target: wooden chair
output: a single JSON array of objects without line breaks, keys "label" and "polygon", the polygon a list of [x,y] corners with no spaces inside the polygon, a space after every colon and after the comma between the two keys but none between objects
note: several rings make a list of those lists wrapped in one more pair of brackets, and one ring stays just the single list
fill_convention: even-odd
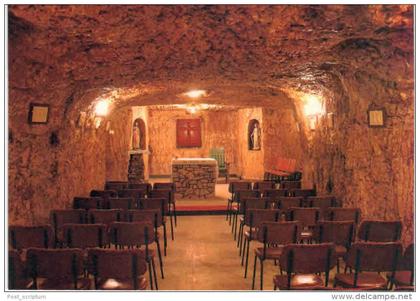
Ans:
[{"label": "wooden chair", "polygon": [[105,203],[104,205],[104,200],[100,197],[74,197],[73,200],[73,209],[83,209],[87,210],[92,209],[100,209],[107,205]]},{"label": "wooden chair", "polygon": [[94,224],[105,224],[109,228],[110,224],[113,222],[122,221],[126,221],[123,210],[119,209],[92,209],[88,211],[88,219],[89,223]]},{"label": "wooden chair", "polygon": [[386,290],[387,286],[387,280],[382,277],[380,272],[391,272],[391,278],[394,277],[399,256],[402,254],[402,247],[401,243],[391,242],[357,242],[352,244],[351,248],[345,257],[345,262],[347,266],[354,270],[354,272],[345,274],[341,273],[336,274],[334,281],[334,287],[338,286],[345,288],[357,288],[365,290],[369,289],[380,290]]},{"label": "wooden chair", "polygon": [[[137,249],[124,250],[102,249],[88,249],[88,260],[89,272],[94,276],[94,288],[97,290],[145,290],[147,287],[147,281],[145,276],[144,276],[148,269],[147,268],[146,256],[145,251]],[[151,273],[149,269],[149,273],[151,289],[153,289],[153,283]]]},{"label": "wooden chair", "polygon": [[32,282],[30,278],[28,277],[25,263],[22,259],[18,251],[9,249],[8,254],[8,290],[19,290],[30,289]]},{"label": "wooden chair", "polygon": [[401,221],[393,221],[371,220],[365,220],[360,223],[357,235],[359,239],[364,241],[385,242],[394,242],[399,240],[401,236],[402,225]]},{"label": "wooden chair", "polygon": [[245,267],[244,278],[248,277],[247,276],[249,254],[250,242],[256,239],[256,234],[260,225],[264,222],[277,222],[279,219],[280,213],[278,210],[266,209],[253,209],[251,210],[247,210],[244,219],[244,226],[248,226],[249,228],[248,230],[244,231],[242,253],[241,265],[243,265],[245,260]]},{"label": "wooden chair", "polygon": [[287,197],[287,190],[281,189],[266,189],[262,194],[263,198],[264,197],[270,198],[271,202],[274,204],[278,202],[281,198]]},{"label": "wooden chair", "polygon": [[211,148],[210,150],[209,157],[215,159],[217,162],[219,176],[225,177],[226,181],[226,183],[228,182],[229,172],[229,164],[225,159],[225,152],[224,148]]},{"label": "wooden chair", "polygon": [[79,249],[54,249],[30,248],[27,252],[27,257],[28,271],[33,280],[33,289],[50,290],[69,290],[90,289],[90,279],[84,278],[83,257],[83,252]]},{"label": "wooden chair", "polygon": [[299,224],[298,222],[263,222],[258,229],[256,237],[256,241],[262,243],[264,247],[259,247],[254,250],[255,251],[252,286],[252,290],[254,290],[255,282],[257,259],[258,258],[260,262],[260,290],[263,290],[263,264],[265,260],[278,260],[283,250],[284,245],[292,243],[297,243]]},{"label": "wooden chair", "polygon": [[[253,198],[245,198],[240,201],[239,206],[239,214],[243,216],[240,218],[238,238],[237,243],[237,247],[238,247],[242,248],[243,232],[245,224],[244,222],[245,218],[244,217],[247,211],[247,210],[258,209],[271,209],[271,203],[270,199],[266,198],[261,198],[255,197]],[[239,255],[241,255],[241,248],[240,251]]]},{"label": "wooden chair", "polygon": [[316,239],[318,243],[322,243],[329,242],[334,243],[335,247],[335,251],[337,258],[337,273],[340,273],[339,266],[339,259],[344,257],[347,253],[352,243],[353,239],[355,225],[353,221],[318,221],[316,228]]},{"label": "wooden chair", "polygon": [[55,245],[54,237],[54,233],[51,225],[31,226],[24,226],[11,225],[9,228],[9,247],[15,250],[21,251],[27,249],[31,247],[46,248],[53,248]]},{"label": "wooden chair", "polygon": [[154,182],[153,189],[156,190],[170,190],[171,192],[170,196],[169,205],[172,207],[171,210],[172,211],[174,216],[175,226],[177,226],[177,217],[176,204],[175,195],[176,191],[176,187],[175,183],[171,182],[167,183],[169,182],[164,183],[162,182],[156,182],[155,184]]},{"label": "wooden chair", "polygon": [[107,209],[115,209],[128,210],[136,208],[136,201],[131,197],[119,197],[117,198],[109,198],[107,201]]},{"label": "wooden chair", "polygon": [[[334,267],[335,259],[334,245],[331,243],[324,243],[322,244],[290,244],[285,246],[279,260],[281,267],[286,270],[287,275],[276,275],[273,280],[274,284],[274,290],[278,289],[291,290],[321,290],[328,287],[329,277],[329,272]],[[320,273],[325,273],[325,282],[321,277]]]},{"label": "wooden chair", "polygon": [[55,240],[56,244],[62,243],[63,239],[63,235],[59,230],[62,225],[70,223],[75,224],[77,223],[82,224],[86,223],[86,210],[82,209],[62,209],[58,210],[50,210],[50,219],[54,230],[55,236]]},{"label": "wooden chair", "polygon": [[152,184],[148,183],[129,183],[128,185],[128,189],[136,189],[145,190],[148,195],[152,189]]},{"label": "wooden chair", "polygon": [[389,289],[395,288],[396,291],[414,291],[415,287],[414,286],[414,244],[410,244],[406,249],[403,256],[398,260],[397,268],[395,274],[389,273],[387,275],[388,285]]},{"label": "wooden chair", "polygon": [[299,221],[302,228],[299,232],[300,240],[305,241],[311,242],[314,237],[314,229],[317,224],[318,220],[319,220],[320,212],[319,208],[314,207],[310,208],[293,207],[288,209],[287,216],[287,220],[292,221]]},{"label": "wooden chair", "polygon": [[299,180],[297,181],[280,181],[280,188],[286,190],[297,189],[301,189],[301,181]]},{"label": "wooden chair", "polygon": [[164,246],[164,254],[166,257],[167,251],[167,246],[166,227],[164,217],[162,214],[164,211],[161,210],[161,208],[157,208],[153,209],[130,210],[128,212],[128,221],[131,222],[148,222],[154,225],[156,235],[158,235],[158,229],[163,226]]},{"label": "wooden chair", "polygon": [[[157,199],[161,200],[165,200],[164,203],[164,212],[163,216],[165,216],[169,217],[170,222],[171,234],[171,239],[174,240],[174,213],[170,205],[170,191],[168,190],[153,190],[148,198],[148,199],[157,200]],[[144,199],[141,199],[140,202],[141,204],[144,203]],[[151,208],[147,207],[147,209],[155,209],[157,207],[153,207]],[[145,209],[144,207],[139,207]],[[154,206],[158,206],[156,205],[151,205]]]},{"label": "wooden chair", "polygon": [[[146,196],[147,192],[146,190],[138,189],[126,189],[124,190],[120,190],[116,193],[118,193],[118,198],[130,198],[136,201],[139,199],[143,198]],[[128,209],[134,209],[134,207],[130,208]]]},{"label": "wooden chair", "polygon": [[252,188],[252,182],[246,181],[233,181],[229,183],[228,190],[231,195],[231,196],[228,200],[226,212],[226,220],[230,219],[229,220],[229,225],[231,224],[233,212],[233,203],[235,200],[234,195],[237,190],[251,190]]},{"label": "wooden chair", "polygon": [[83,249],[95,247],[105,247],[108,243],[107,226],[104,224],[64,224],[61,229],[64,236],[64,246],[71,248],[78,248]]},{"label": "wooden chair", "polygon": [[328,208],[334,207],[338,207],[338,203],[336,202],[336,198],[333,196],[320,196],[312,197],[307,197],[306,201],[309,207],[316,207],[320,209],[320,219],[325,220],[327,220],[326,216]]},{"label": "wooden chair", "polygon": [[242,199],[247,198],[256,198],[260,197],[260,195],[259,191],[253,190],[237,190],[234,194],[234,203],[238,204],[237,205],[236,208],[232,208],[233,220],[231,230],[233,234],[234,232],[234,240],[236,240],[237,228],[237,224],[239,212],[239,205]]},{"label": "wooden chair", "polygon": [[359,224],[361,217],[361,212],[360,208],[340,208],[336,207],[338,208],[328,208],[325,213],[325,216],[326,220],[335,221],[352,221],[357,225]]},{"label": "wooden chair", "polygon": [[149,269],[152,269],[155,277],[155,286],[158,287],[154,260],[155,254],[154,250],[150,249],[149,245],[155,243],[156,244],[162,280],[164,277],[163,265],[160,246],[158,237],[154,230],[154,226],[150,223],[146,222],[113,222],[110,227],[110,233],[111,241],[116,247],[121,249],[125,247],[133,248],[145,245],[146,259],[149,265]]},{"label": "wooden chair", "polygon": [[118,197],[117,191],[111,190],[91,190],[90,195],[92,197],[103,197],[101,198],[106,199],[112,197]]},{"label": "wooden chair", "polygon": [[299,197],[306,198],[312,196],[316,196],[316,192],[312,189],[288,189],[289,195],[295,197]]},{"label": "wooden chair", "polygon": [[258,182],[254,182],[253,185],[252,189],[258,191],[262,194],[267,190],[270,190],[275,189],[275,182],[271,181],[256,181]]}]

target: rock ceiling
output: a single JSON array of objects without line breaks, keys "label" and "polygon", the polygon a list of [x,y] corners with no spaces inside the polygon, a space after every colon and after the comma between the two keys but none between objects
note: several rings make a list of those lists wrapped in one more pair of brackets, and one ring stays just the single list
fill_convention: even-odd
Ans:
[{"label": "rock ceiling", "polygon": [[73,93],[99,95],[108,91],[120,91],[122,105],[165,104],[186,102],[179,95],[189,89],[196,88],[212,91],[206,102],[233,105],[261,105],[286,104],[288,100],[287,90],[321,93],[333,84],[330,76],[338,70],[363,70],[373,76],[396,81],[403,80],[393,70],[402,66],[413,68],[413,7],[408,5],[280,5],[274,6],[216,5],[174,5],[170,6],[116,5],[15,5],[9,7],[9,65],[10,87],[22,91],[39,91],[32,93],[42,95],[42,90],[63,90],[62,103]]}]

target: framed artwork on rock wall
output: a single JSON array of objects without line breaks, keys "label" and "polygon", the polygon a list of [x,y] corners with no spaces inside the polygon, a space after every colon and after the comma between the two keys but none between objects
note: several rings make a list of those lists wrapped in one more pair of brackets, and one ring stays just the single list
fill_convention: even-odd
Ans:
[{"label": "framed artwork on rock wall", "polygon": [[176,120],[176,138],[177,148],[182,148],[201,147],[201,119],[198,118],[194,119],[180,119]]},{"label": "framed artwork on rock wall", "polygon": [[28,118],[28,122],[31,124],[46,124],[48,123],[49,113],[49,105],[47,104],[41,104],[31,103],[30,105]]},{"label": "framed artwork on rock wall", "polygon": [[384,127],[385,125],[385,109],[381,108],[379,109],[369,109],[368,112],[368,123],[369,127]]}]

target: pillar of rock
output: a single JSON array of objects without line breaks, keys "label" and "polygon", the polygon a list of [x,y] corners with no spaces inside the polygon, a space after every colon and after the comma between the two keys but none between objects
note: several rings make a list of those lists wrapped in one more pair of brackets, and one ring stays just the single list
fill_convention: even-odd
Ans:
[{"label": "pillar of rock", "polygon": [[129,154],[130,156],[128,168],[128,182],[131,183],[140,183],[144,182],[144,167],[143,154],[140,152],[135,152],[131,151]]}]

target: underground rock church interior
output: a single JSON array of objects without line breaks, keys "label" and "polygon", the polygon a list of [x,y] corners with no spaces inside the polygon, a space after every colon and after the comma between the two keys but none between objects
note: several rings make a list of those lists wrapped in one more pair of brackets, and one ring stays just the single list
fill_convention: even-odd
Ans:
[{"label": "underground rock church interior", "polygon": [[9,290],[121,290],[290,291],[414,291],[414,5],[8,5],[7,10],[7,156],[6,285]]}]

